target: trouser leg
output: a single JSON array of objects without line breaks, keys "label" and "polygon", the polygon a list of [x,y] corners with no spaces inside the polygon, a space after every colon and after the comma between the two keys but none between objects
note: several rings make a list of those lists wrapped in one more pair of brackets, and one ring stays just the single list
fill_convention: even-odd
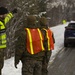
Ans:
[{"label": "trouser leg", "polygon": [[44,63],[42,66],[42,75],[48,75],[48,70],[47,69],[48,63]]},{"label": "trouser leg", "polygon": [[25,60],[22,66],[22,75],[42,75],[42,61],[38,61],[33,59],[31,60]]},{"label": "trouser leg", "polygon": [[42,64],[42,75],[48,75],[48,71],[47,66],[48,68],[48,63],[50,59],[52,51],[48,51],[46,55],[48,56],[44,58]]},{"label": "trouser leg", "polygon": [[29,60],[25,60],[22,64],[22,75],[33,75],[34,64],[32,63],[35,61]]},{"label": "trouser leg", "polygon": [[0,75],[1,75],[1,68],[0,70]]},{"label": "trouser leg", "polygon": [[34,75],[42,75],[42,61],[36,61],[34,69]]}]

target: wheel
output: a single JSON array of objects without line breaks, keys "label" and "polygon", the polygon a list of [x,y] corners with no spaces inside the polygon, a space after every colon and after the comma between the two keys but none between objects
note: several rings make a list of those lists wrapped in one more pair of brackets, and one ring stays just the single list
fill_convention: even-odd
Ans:
[{"label": "wheel", "polygon": [[64,40],[64,47],[67,47],[68,45],[69,44],[65,41],[67,40]]},{"label": "wheel", "polygon": [[68,44],[64,42],[64,47],[67,47],[68,45]]}]

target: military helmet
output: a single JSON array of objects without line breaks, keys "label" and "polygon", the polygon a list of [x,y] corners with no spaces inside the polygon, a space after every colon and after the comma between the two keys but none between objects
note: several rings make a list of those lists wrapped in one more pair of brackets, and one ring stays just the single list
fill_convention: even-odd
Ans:
[{"label": "military helmet", "polygon": [[45,25],[47,24],[47,19],[45,17],[41,17],[39,20],[40,24]]},{"label": "military helmet", "polygon": [[0,7],[0,15],[3,15],[8,13],[8,12],[7,8],[3,7]]},{"label": "military helmet", "polygon": [[36,24],[36,17],[32,15],[28,15],[30,16],[27,16],[27,25],[32,25]]}]

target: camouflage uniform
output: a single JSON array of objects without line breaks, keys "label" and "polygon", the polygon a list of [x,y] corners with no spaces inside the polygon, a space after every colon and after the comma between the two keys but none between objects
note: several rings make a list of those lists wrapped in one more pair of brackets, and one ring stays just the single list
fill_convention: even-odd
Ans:
[{"label": "camouflage uniform", "polygon": [[[18,31],[15,36],[16,37],[17,37],[16,45],[15,48],[16,48],[15,53],[15,64],[14,62],[16,68],[17,66],[17,65],[21,59],[22,65],[22,75],[42,75],[42,65],[43,57],[45,52],[43,51],[40,52],[36,54],[31,55],[30,52],[29,54],[26,48],[26,32],[23,28],[23,30]],[[30,28],[35,28],[36,29],[37,28],[36,23],[36,18],[33,16],[28,16],[27,19],[27,27]]]},{"label": "camouflage uniform", "polygon": [[[45,44],[46,42],[45,50],[46,48],[45,53],[42,64],[42,75],[48,75],[48,69],[47,71],[48,63],[49,62],[52,52],[51,50],[48,50],[48,45],[46,40]],[[42,28],[48,29],[47,22],[46,18],[42,16],[39,20],[40,27],[41,31],[45,29]],[[52,35],[54,41],[55,43],[54,35]],[[47,35],[43,36],[47,39],[47,36],[46,38]]]}]

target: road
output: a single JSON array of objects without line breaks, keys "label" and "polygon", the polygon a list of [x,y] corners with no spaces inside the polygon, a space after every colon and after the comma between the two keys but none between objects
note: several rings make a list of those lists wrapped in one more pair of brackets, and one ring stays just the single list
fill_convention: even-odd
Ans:
[{"label": "road", "polygon": [[50,65],[48,69],[49,73],[48,75],[75,75],[75,47],[70,47],[68,48],[64,48],[57,54],[55,59],[51,65]]}]

